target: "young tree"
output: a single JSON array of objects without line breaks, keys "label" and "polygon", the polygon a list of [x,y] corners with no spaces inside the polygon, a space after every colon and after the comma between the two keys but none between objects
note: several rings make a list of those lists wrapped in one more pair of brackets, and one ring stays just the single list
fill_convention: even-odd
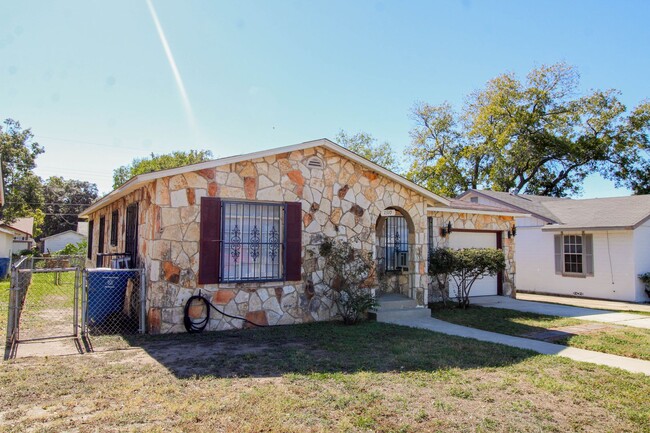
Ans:
[{"label": "young tree", "polygon": [[118,168],[113,171],[113,188],[117,188],[133,177],[141,174],[193,164],[210,160],[213,156],[211,151],[207,150],[191,150],[187,151],[175,151],[169,154],[156,155],[152,153],[148,158],[136,158],[129,164]]},{"label": "young tree", "polygon": [[483,187],[506,192],[513,188],[532,194],[563,196],[580,192],[584,179],[588,174],[596,172],[607,178],[640,191],[648,184],[647,168],[650,164],[648,133],[650,129],[650,103],[644,103],[630,112],[618,99],[616,90],[596,91],[577,97],[579,76],[575,68],[563,63],[533,69],[523,83],[512,74],[504,74],[489,81],[485,88],[470,95],[460,113],[455,113],[447,102],[437,107],[420,102],[412,109],[416,125],[412,132],[413,141],[408,151],[411,157],[411,165],[407,177],[428,187],[439,194],[455,195],[469,188]]},{"label": "young tree", "polygon": [[369,134],[364,132],[360,132],[353,135],[348,135],[345,131],[341,130],[335,137],[335,141],[342,146],[359,155],[377,164],[394,172],[398,172],[400,170],[398,161],[393,150],[388,142],[378,143],[376,139]]},{"label": "young tree", "polygon": [[71,180],[67,180],[61,177],[54,176],[46,180],[43,186],[44,198],[44,208],[45,214],[44,223],[42,229],[42,236],[48,236],[68,230],[76,230],[77,226],[77,215],[91,204],[98,196],[98,190],[96,185],[87,181]]},{"label": "young tree", "polygon": [[492,276],[505,269],[505,258],[502,250],[487,248],[467,248],[458,250],[439,248],[431,253],[429,257],[429,274],[437,279],[438,291],[445,287],[444,281],[449,277],[454,282],[458,307],[467,308],[470,303],[469,297],[471,289],[476,281],[487,276]]},{"label": "young tree", "polygon": [[30,129],[22,129],[19,122],[11,119],[5,119],[3,128],[0,124],[0,158],[5,196],[5,205],[0,210],[0,219],[6,222],[14,222],[17,218],[35,216],[35,222],[42,218],[42,213],[37,212],[42,208],[43,199],[41,179],[31,171],[37,166],[35,162],[37,156],[43,153],[44,149],[37,143],[33,141],[33,135]]}]

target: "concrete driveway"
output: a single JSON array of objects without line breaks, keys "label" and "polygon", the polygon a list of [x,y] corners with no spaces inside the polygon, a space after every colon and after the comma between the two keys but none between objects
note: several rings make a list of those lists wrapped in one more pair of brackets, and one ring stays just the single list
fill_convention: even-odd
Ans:
[{"label": "concrete driveway", "polygon": [[502,296],[485,296],[471,298],[471,304],[487,307],[508,309],[513,310],[554,316],[569,317],[583,320],[650,329],[650,316],[621,312],[594,309],[572,306],[520,300]]}]

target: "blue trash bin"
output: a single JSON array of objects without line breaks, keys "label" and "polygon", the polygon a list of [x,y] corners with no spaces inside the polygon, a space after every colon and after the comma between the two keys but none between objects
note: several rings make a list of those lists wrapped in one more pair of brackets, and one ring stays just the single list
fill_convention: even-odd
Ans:
[{"label": "blue trash bin", "polygon": [[88,271],[87,316],[87,322],[96,325],[103,325],[109,317],[122,312],[128,280],[136,277],[137,271],[102,269],[93,269]]},{"label": "blue trash bin", "polygon": [[2,279],[6,277],[8,273],[9,270],[10,258],[0,258],[0,279]]}]

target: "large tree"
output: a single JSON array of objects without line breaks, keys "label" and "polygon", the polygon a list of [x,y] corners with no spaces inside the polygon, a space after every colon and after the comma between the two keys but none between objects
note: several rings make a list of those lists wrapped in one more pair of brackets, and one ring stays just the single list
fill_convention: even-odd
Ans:
[{"label": "large tree", "polygon": [[342,130],[335,136],[335,141],[342,146],[363,157],[379,165],[395,172],[399,171],[399,164],[391,146],[388,142],[378,143],[376,139],[371,135],[365,132],[361,132],[351,135]]},{"label": "large tree", "polygon": [[44,196],[44,206],[45,216],[42,228],[42,236],[48,236],[68,230],[76,230],[77,226],[77,215],[91,204],[98,197],[98,190],[96,185],[87,181],[71,180],[67,180],[61,177],[51,177],[45,181],[43,186]]},{"label": "large tree", "polygon": [[412,113],[417,126],[411,131],[412,143],[408,151],[412,162],[407,177],[441,194],[455,195],[469,188],[488,188],[505,192],[514,188],[522,192],[545,195],[563,196],[580,192],[585,178],[589,173],[597,173],[639,193],[648,190],[650,103],[644,102],[629,113],[619,99],[616,90],[595,90],[585,95],[578,95],[579,75],[574,67],[562,63],[532,69],[523,83],[512,74],[504,74],[489,81],[485,87],[469,96],[459,113],[447,103],[435,106],[424,103],[415,104]]},{"label": "large tree", "polygon": [[36,221],[42,219],[41,209],[43,202],[41,179],[32,172],[36,166],[35,159],[45,151],[38,143],[33,141],[33,135],[30,129],[22,129],[19,122],[11,119],[6,119],[0,127],[0,159],[5,196],[5,205],[0,211],[0,219],[6,222],[14,222],[17,218],[34,216]]},{"label": "large tree", "polygon": [[136,158],[129,164],[118,168],[113,171],[113,180],[114,178],[113,188],[117,188],[136,175],[188,165],[206,161],[212,158],[212,152],[208,150],[191,150],[187,151],[175,151],[169,154],[156,155],[152,153],[148,158]]}]

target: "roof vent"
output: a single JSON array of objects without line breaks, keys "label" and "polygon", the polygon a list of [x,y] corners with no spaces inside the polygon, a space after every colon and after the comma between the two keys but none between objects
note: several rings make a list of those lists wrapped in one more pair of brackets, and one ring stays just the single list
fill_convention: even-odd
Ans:
[{"label": "roof vent", "polygon": [[312,158],[308,160],[307,166],[311,168],[323,168],[323,163],[319,158],[315,157]]}]

